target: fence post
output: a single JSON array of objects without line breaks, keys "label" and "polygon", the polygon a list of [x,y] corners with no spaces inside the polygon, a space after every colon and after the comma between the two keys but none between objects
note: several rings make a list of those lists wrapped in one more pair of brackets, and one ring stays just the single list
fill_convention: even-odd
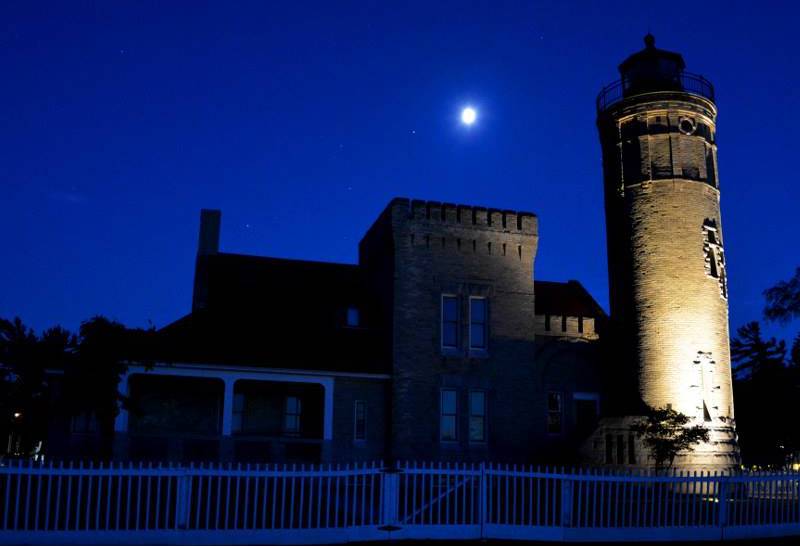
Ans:
[{"label": "fence post", "polygon": [[187,469],[183,474],[178,476],[176,496],[176,526],[181,529],[187,529],[189,521],[189,513],[191,490],[191,483],[192,477]]},{"label": "fence post", "polygon": [[561,527],[572,527],[573,492],[573,487],[574,481],[565,477],[561,477]]},{"label": "fence post", "polygon": [[389,531],[399,530],[398,521],[399,493],[400,495],[399,478],[399,474],[400,470],[396,468],[384,468],[382,471],[383,484],[381,490],[381,525],[380,530]]},{"label": "fence post", "polygon": [[486,536],[485,528],[487,521],[487,478],[485,464],[483,461],[480,466],[480,508],[479,506],[480,514],[479,513],[480,521],[480,537],[485,540]]},{"label": "fence post", "polygon": [[720,480],[718,489],[719,527],[724,529],[728,524],[728,508],[729,476],[722,476]]}]

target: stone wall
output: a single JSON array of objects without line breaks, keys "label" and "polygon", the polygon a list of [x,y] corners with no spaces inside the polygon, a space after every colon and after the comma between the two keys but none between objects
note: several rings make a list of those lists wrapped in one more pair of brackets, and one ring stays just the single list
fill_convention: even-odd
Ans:
[{"label": "stone wall", "polygon": [[[542,444],[532,439],[544,437],[546,412],[544,386],[540,371],[536,369],[533,278],[533,264],[538,241],[537,220],[533,214],[396,198],[366,235],[361,245],[361,264],[368,268],[390,269],[392,300],[386,304],[391,323],[392,340],[391,455],[397,458],[478,460],[485,459],[529,458]],[[487,298],[489,343],[486,350],[468,349],[468,304],[470,295]],[[441,337],[441,295],[450,294],[459,297],[459,347],[443,349]],[[468,394],[474,390],[485,391],[487,402],[487,437],[485,442],[469,442]],[[456,441],[440,442],[440,389],[455,389],[458,409]],[[375,284],[388,289],[388,282]]]},{"label": "stone wall", "polygon": [[[388,439],[387,407],[389,395],[390,383],[385,379],[349,378],[337,377],[335,381],[332,452],[329,461],[355,462],[362,461],[375,461],[385,458]],[[355,400],[364,401],[366,408],[366,438],[362,440],[355,440]]]}]

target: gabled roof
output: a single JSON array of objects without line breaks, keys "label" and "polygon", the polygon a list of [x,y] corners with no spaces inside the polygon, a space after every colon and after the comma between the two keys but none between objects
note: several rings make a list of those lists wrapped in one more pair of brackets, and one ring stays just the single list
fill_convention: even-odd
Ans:
[{"label": "gabled roof", "polygon": [[565,282],[543,281],[534,281],[535,311],[537,315],[558,315],[590,317],[603,320],[607,317],[605,312],[589,293],[581,283],[575,280]]}]

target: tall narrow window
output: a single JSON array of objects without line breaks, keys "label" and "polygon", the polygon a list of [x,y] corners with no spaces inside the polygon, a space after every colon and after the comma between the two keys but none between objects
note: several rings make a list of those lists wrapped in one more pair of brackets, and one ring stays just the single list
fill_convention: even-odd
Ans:
[{"label": "tall narrow window", "polygon": [[548,405],[547,426],[548,433],[554,434],[558,434],[562,432],[562,422],[563,406],[562,393],[553,391],[550,391],[547,400]]},{"label": "tall narrow window", "polygon": [[486,349],[487,345],[487,302],[485,298],[479,297],[471,297],[469,301],[470,305],[470,349]]},{"label": "tall narrow window", "polygon": [[363,400],[356,400],[354,406],[354,439],[358,441],[366,440],[366,402]]},{"label": "tall narrow window", "polygon": [[440,396],[440,441],[453,441],[457,440],[457,394],[455,390],[451,389],[442,389]]},{"label": "tall narrow window", "polygon": [[293,396],[287,396],[285,400],[283,427],[285,434],[295,435],[299,434],[301,429],[301,417],[302,407],[300,398]]},{"label": "tall narrow window", "polygon": [[470,391],[469,400],[469,440],[473,442],[482,442],[486,441],[486,400],[485,391],[480,390]]},{"label": "tall narrow window", "polygon": [[635,438],[632,434],[628,436],[628,463],[632,465],[636,464],[636,455]]},{"label": "tall narrow window", "polygon": [[442,295],[441,306],[441,339],[442,347],[452,349],[458,347],[459,314],[458,311],[458,297],[453,295]]},{"label": "tall narrow window", "polygon": [[233,399],[232,430],[234,432],[242,432],[244,424],[245,397],[243,393],[235,393]]}]

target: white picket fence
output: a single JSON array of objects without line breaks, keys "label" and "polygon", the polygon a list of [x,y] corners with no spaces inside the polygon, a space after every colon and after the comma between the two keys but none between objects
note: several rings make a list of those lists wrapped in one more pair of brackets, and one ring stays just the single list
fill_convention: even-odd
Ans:
[{"label": "white picket fence", "polygon": [[771,473],[731,475],[674,473],[669,476],[485,464],[401,463],[389,469],[378,463],[343,465],[239,465],[47,464],[16,462],[0,467],[0,544],[194,543],[199,544],[316,544],[364,540],[484,538],[568,541],[683,540],[754,538],[800,534],[800,473]]}]

